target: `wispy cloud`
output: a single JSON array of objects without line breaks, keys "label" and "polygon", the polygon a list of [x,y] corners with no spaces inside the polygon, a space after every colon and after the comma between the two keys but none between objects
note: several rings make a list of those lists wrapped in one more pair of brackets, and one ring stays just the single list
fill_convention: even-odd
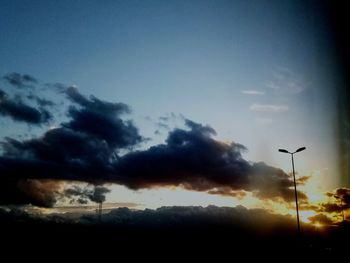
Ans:
[{"label": "wispy cloud", "polygon": [[30,87],[31,87],[30,84],[34,84],[38,83],[38,80],[32,76],[28,74],[21,74],[16,72],[12,72],[7,74],[2,77],[6,82],[13,86],[17,88]]},{"label": "wispy cloud", "polygon": [[264,95],[265,93],[266,92],[254,90],[241,90],[241,93],[247,95]]},{"label": "wispy cloud", "polygon": [[301,77],[289,69],[287,68],[279,68],[278,70],[274,72],[271,80],[266,83],[265,84],[266,87],[273,90],[277,92],[291,94],[298,94],[304,91],[307,85],[302,79]]},{"label": "wispy cloud", "polygon": [[256,112],[269,112],[274,113],[285,112],[289,110],[289,108],[287,105],[283,105],[265,104],[253,104],[250,106],[250,110]]}]

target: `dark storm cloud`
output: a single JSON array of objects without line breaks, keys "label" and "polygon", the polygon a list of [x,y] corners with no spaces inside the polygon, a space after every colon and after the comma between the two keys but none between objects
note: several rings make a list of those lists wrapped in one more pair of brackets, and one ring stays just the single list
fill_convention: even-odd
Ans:
[{"label": "dark storm cloud", "polygon": [[2,177],[0,187],[0,205],[15,205],[30,204],[43,207],[52,207],[56,203],[58,196],[58,192],[60,187],[60,183],[52,180],[46,180],[24,179],[10,178]]},{"label": "dark storm cloud", "polygon": [[[77,203],[82,204],[87,204],[88,202],[88,200],[82,198],[78,198],[76,201]],[[71,201],[70,203],[72,203]]]},{"label": "dark storm cloud", "polygon": [[50,112],[42,107],[38,109],[35,108],[26,104],[20,100],[15,100],[8,97],[4,91],[0,90],[0,114],[11,118],[16,121],[27,122],[25,123],[31,124],[38,125],[46,123],[52,119],[52,116]]},{"label": "dark storm cloud", "polygon": [[318,208],[318,211],[323,211],[329,213],[337,212],[341,212],[343,208],[342,207],[340,204],[332,203],[334,202],[331,202],[327,203],[322,203],[320,208]]},{"label": "dark storm cloud", "polygon": [[[241,155],[246,149],[243,145],[236,143],[227,144],[214,139],[215,132],[213,128],[185,119],[186,129],[175,129],[169,132],[166,142],[142,151],[132,151],[122,156],[118,155],[121,149],[130,149],[145,140],[131,121],[122,120],[122,115],[130,112],[129,106],[122,103],[113,103],[101,100],[93,96],[87,97],[81,94],[76,87],[64,87],[63,93],[72,104],[68,110],[69,120],[57,128],[49,130],[39,137],[27,140],[16,140],[12,138],[5,138],[1,143],[3,155],[0,159],[0,171],[2,179],[13,186],[18,188],[18,181],[25,179],[46,179],[83,181],[95,184],[106,182],[115,182],[126,186],[132,189],[149,188],[160,186],[179,186],[189,190],[204,191],[213,194],[241,197],[242,190],[252,192],[257,197],[263,199],[274,199],[288,202],[293,200],[294,194],[292,188],[293,184],[289,176],[280,169],[269,166],[264,163],[252,163],[245,160]],[[40,118],[46,120],[50,119],[50,114],[46,109],[40,108]],[[95,188],[96,200],[104,194],[104,188]],[[6,93],[0,92],[1,104],[8,101]],[[306,200],[306,196],[299,191],[300,200]],[[51,106],[50,101],[39,101],[47,106]],[[22,187],[13,191],[24,192]]]},{"label": "dark storm cloud", "polygon": [[100,100],[92,96],[88,98],[80,94],[76,88],[71,87],[67,89],[66,93],[69,99],[80,106],[80,107],[71,106],[69,110],[68,114],[71,119],[68,123],[62,124],[67,128],[77,131],[80,131],[105,141],[112,147],[131,147],[143,141],[143,139],[139,134],[138,130],[131,121],[125,121],[120,118],[120,114],[129,113],[130,109],[128,105],[121,103],[112,103]]},{"label": "dark storm cloud", "polygon": [[350,189],[348,188],[337,188],[335,194],[337,195],[334,197],[339,198],[340,198],[343,204],[349,206],[350,208]]},{"label": "dark storm cloud", "polygon": [[106,141],[110,146],[115,147],[121,147],[134,146],[142,141],[142,137],[139,135],[138,130],[131,121],[123,121],[121,118],[105,115],[102,113],[91,111],[88,109],[79,109],[72,107],[69,111],[69,116],[73,118],[70,122],[63,124],[66,128],[68,128],[86,133]]},{"label": "dark storm cloud", "polygon": [[22,74],[15,72],[11,72],[13,73],[9,73],[3,76],[3,79],[10,84],[18,88],[23,88],[21,87],[27,86],[31,84],[35,84],[38,82],[37,79],[32,76],[28,74]]},{"label": "dark storm cloud", "polygon": [[18,181],[18,186],[22,193],[27,197],[30,204],[45,207],[53,207],[55,203],[56,203],[58,199],[60,194],[60,190],[62,183],[57,181],[51,180],[36,180],[29,179],[25,180]]},{"label": "dark storm cloud", "polygon": [[58,128],[47,131],[42,137],[21,141],[9,138],[5,138],[1,144],[4,152],[4,156],[19,159],[25,157],[32,160],[60,165],[76,165],[80,167],[87,166],[94,166],[98,167],[103,166],[108,166],[108,160],[114,156],[107,144],[107,143],[90,136],[84,133],[65,128]]},{"label": "dark storm cloud", "polygon": [[106,199],[105,194],[109,193],[110,191],[111,190],[103,186],[95,186],[92,193],[89,197],[91,201],[98,203],[104,202]]},{"label": "dark storm cloud", "polygon": [[[69,111],[71,120],[57,128],[49,130],[39,137],[27,140],[16,140],[12,138],[5,138],[1,143],[3,153],[0,162],[1,180],[6,182],[7,195],[0,198],[0,203],[13,203],[20,204],[33,203],[43,206],[49,206],[55,201],[51,198],[47,203],[33,201],[30,194],[30,189],[34,189],[33,184],[29,187],[20,187],[19,183],[24,179],[35,179],[39,181],[46,179],[84,181],[88,182],[113,181],[114,170],[111,165],[118,157],[116,151],[124,146],[130,147],[142,140],[136,128],[131,122],[120,120],[119,115],[130,111],[128,106],[123,104],[104,102],[94,97],[86,98],[74,88],[69,88],[64,91],[76,105],[71,107]],[[108,189],[99,186],[89,193],[89,200],[97,202],[103,201]],[[101,121],[105,127],[94,127],[94,125],[101,125]],[[77,202],[81,201],[85,202],[82,197],[77,198]],[[7,96],[3,91],[0,98]],[[48,105],[47,101],[38,101]],[[11,197],[8,192],[15,193]],[[41,99],[35,95],[34,99]],[[42,110],[42,114],[48,113]]]},{"label": "dark storm cloud", "polygon": [[[118,182],[124,184],[133,189],[172,185],[181,186],[189,190],[218,192],[222,194],[224,191],[227,195],[231,195],[236,190],[242,190],[253,191],[259,198],[273,199],[279,197],[287,201],[292,201],[294,197],[292,188],[293,184],[289,176],[280,169],[275,168],[262,163],[256,163],[252,164],[243,159],[241,152],[246,149],[243,145],[236,143],[229,144],[223,143],[212,138],[215,134],[215,130],[208,126],[203,126],[190,120],[186,120],[186,124],[190,129],[189,131],[180,129],[176,129],[170,132],[165,144],[154,146],[145,151],[138,151],[127,154],[116,164],[117,178]],[[298,193],[301,199],[307,198],[303,193]]]},{"label": "dark storm cloud", "polygon": [[[21,141],[10,138],[5,138],[1,144],[4,156],[0,158],[1,189],[4,188],[0,195],[0,204],[25,204],[29,203],[46,207],[52,206],[60,196],[53,192],[51,196],[46,195],[47,199],[46,202],[38,198],[33,184],[28,184],[19,183],[26,178],[38,179],[38,183],[43,179],[72,180],[94,182],[100,180],[105,180],[111,172],[109,166],[109,162],[115,158],[115,155],[106,142],[100,140],[83,133],[74,131],[66,128],[58,128],[47,131],[42,137]],[[104,188],[98,187],[91,194],[90,200],[103,200],[105,191]],[[47,189],[47,193],[51,190]]]},{"label": "dark storm cloud", "polygon": [[4,91],[0,89],[0,100],[5,98],[7,95]]},{"label": "dark storm cloud", "polygon": [[[211,138],[216,133],[211,127],[202,125],[189,120],[185,121],[190,130],[176,129],[170,132],[165,144],[157,145],[143,151],[135,151],[119,157],[106,141],[88,134],[68,128],[60,128],[49,130],[42,137],[23,141],[7,138],[2,142],[3,156],[0,160],[0,171],[3,178],[21,179],[25,178],[40,179],[55,179],[94,182],[116,182],[134,189],[145,188],[151,188],[157,186],[181,186],[186,189],[198,191],[206,191],[213,194],[232,195],[236,191],[242,190],[251,191],[258,197],[264,199],[273,199],[280,198],[286,201],[293,201],[293,184],[288,175],[281,170],[262,163],[250,163],[243,159],[241,152],[245,150],[244,146],[237,143],[227,144]],[[305,195],[300,192],[299,199],[306,199]]]},{"label": "dark storm cloud", "polygon": [[[252,190],[256,196],[262,199],[272,199],[281,198],[289,202],[293,202],[295,197],[294,190],[292,190],[292,184],[291,177],[289,176],[281,169],[266,165],[266,164],[261,162],[252,164],[251,176],[248,176],[247,186],[248,184],[247,190]],[[301,202],[307,200],[307,196],[302,192],[298,191],[298,197]]]},{"label": "dark storm cloud", "polygon": [[333,223],[332,219],[327,216],[323,214],[318,214],[314,216],[307,218],[313,223],[320,223],[326,225],[331,225]]},{"label": "dark storm cloud", "polygon": [[131,110],[129,106],[123,103],[114,103],[103,101],[93,96],[91,96],[87,98],[79,92],[77,88],[73,87],[68,87],[66,90],[66,94],[69,99],[73,102],[92,111],[97,111],[95,112],[103,113],[109,115],[119,115],[123,113],[130,113]]},{"label": "dark storm cloud", "polygon": [[326,202],[321,204],[319,210],[319,211],[331,213],[334,212],[341,212],[344,210],[350,209],[350,189],[348,188],[337,188],[339,189],[335,189],[335,191],[326,193],[326,194],[330,199]]},{"label": "dark storm cloud", "polygon": [[70,199],[74,201],[79,203],[84,204],[89,200],[96,203],[101,203],[105,201],[106,197],[105,195],[111,191],[107,187],[101,186],[86,187],[82,187],[75,185],[71,187],[66,189],[65,190],[62,194],[62,196]]},{"label": "dark storm cloud", "polygon": [[5,179],[0,186],[0,205],[18,205],[29,204],[37,206],[51,208],[59,201],[65,201],[72,203],[86,204],[90,201],[98,203],[104,202],[106,198],[106,194],[111,191],[106,187],[98,185],[97,186],[93,185],[83,187],[75,185],[65,188],[66,183],[60,180],[42,179],[32,179],[8,180]]}]

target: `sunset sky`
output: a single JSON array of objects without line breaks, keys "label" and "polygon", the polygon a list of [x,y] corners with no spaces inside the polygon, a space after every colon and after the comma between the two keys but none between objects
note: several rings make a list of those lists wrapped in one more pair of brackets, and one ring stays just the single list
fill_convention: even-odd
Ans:
[{"label": "sunset sky", "polygon": [[[0,167],[5,175],[5,190],[0,194],[1,204],[20,204],[33,203],[58,206],[64,206],[71,203],[90,203],[97,194],[91,185],[82,190],[88,182],[94,182],[109,203],[118,202],[135,204],[140,208],[157,208],[161,206],[190,205],[244,206],[248,208],[265,208],[281,213],[294,213],[291,179],[291,156],[277,152],[280,147],[293,151],[304,145],[306,150],[295,155],[297,178],[310,178],[300,182],[300,195],[307,194],[309,205],[329,200],[325,193],[342,186],[338,164],[336,102],[337,77],[329,32],[321,10],[303,1],[96,1],[3,1],[0,5],[0,76],[0,126],[1,151]],[[301,212],[305,220],[317,212]],[[60,179],[57,185],[52,179]],[[9,175],[19,178],[10,179]]]}]

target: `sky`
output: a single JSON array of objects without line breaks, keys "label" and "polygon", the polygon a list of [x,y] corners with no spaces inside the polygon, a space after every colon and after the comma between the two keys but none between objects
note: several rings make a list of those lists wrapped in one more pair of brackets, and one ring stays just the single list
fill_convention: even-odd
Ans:
[{"label": "sky", "polygon": [[[280,147],[293,151],[304,145],[306,150],[295,155],[297,177],[310,176],[308,188],[323,192],[341,186],[338,162],[336,121],[337,93],[334,54],[329,50],[332,45],[321,11],[310,2],[298,1],[76,1],[12,1],[2,0],[0,6],[0,34],[1,80],[0,87],[7,95],[1,95],[2,105],[0,112],[0,139],[9,137],[23,142],[20,147],[8,141],[3,145],[2,154],[20,159],[26,156],[26,150],[31,151],[41,160],[32,143],[25,144],[24,141],[43,137],[45,133],[66,128],[71,132],[87,132],[98,137],[100,131],[84,125],[92,125],[84,111],[105,116],[108,121],[96,125],[110,123],[121,133],[102,137],[110,148],[118,149],[118,158],[122,159],[115,169],[133,177],[136,173],[135,168],[127,168],[137,164],[146,169],[138,172],[157,174],[157,170],[151,171],[144,160],[162,160],[174,168],[168,158],[181,158],[171,154],[179,148],[172,148],[171,140],[199,138],[216,145],[233,143],[230,149],[218,147],[225,153],[234,150],[240,153],[231,159],[252,167],[261,162],[286,174],[291,172],[291,156],[277,152]],[[150,183],[141,181],[130,182],[122,177],[112,183],[104,177],[100,180],[108,183],[107,202],[133,202],[143,207],[155,208],[165,205],[206,205],[210,204],[232,206],[240,204],[252,207],[262,206],[260,199],[237,198],[237,194],[212,195],[207,193],[211,188],[199,190],[194,182],[181,177],[183,181],[166,182],[150,175]],[[36,104],[38,112],[24,118],[5,107],[12,97],[16,105],[25,103],[24,93],[29,106]],[[260,187],[249,188],[242,182],[243,187],[233,187],[230,191],[245,191],[248,196]],[[77,191],[91,201],[97,189]],[[55,102],[53,106],[40,102],[35,96]],[[50,185],[51,190],[59,191],[60,187]],[[179,166],[187,172],[188,165]],[[29,184],[36,189],[37,181]],[[89,177],[82,177],[84,182],[89,182]],[[192,172],[207,171],[195,168]],[[73,180],[69,175],[62,180]]]}]

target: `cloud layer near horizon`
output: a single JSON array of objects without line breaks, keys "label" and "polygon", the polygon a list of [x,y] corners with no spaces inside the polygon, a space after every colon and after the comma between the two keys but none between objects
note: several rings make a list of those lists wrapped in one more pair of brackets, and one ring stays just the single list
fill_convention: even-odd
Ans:
[{"label": "cloud layer near horizon", "polygon": [[[88,182],[96,184],[107,183],[117,183],[133,189],[148,188],[163,186],[180,186],[186,189],[224,195],[230,195],[235,196],[238,190],[243,190],[252,192],[261,199],[276,199],[288,202],[293,200],[294,193],[291,188],[293,184],[290,178],[283,170],[261,163],[255,163],[249,162],[243,158],[242,153],[246,150],[245,146],[235,142],[225,143],[215,139],[216,132],[211,126],[203,125],[185,118],[185,128],[176,128],[170,131],[164,144],[156,145],[144,150],[133,149],[146,139],[140,135],[134,123],[130,120],[125,120],[121,117],[130,112],[130,107],[123,103],[116,103],[104,101],[92,96],[86,97],[80,93],[76,87],[63,87],[59,92],[71,103],[66,113],[69,120],[60,124],[57,128],[47,130],[42,136],[26,140],[19,140],[7,137],[1,143],[3,153],[0,159],[1,189],[0,204],[23,203],[33,203],[33,194],[26,200],[29,188],[24,187],[26,180],[67,180]],[[35,202],[43,206],[52,206],[56,198],[51,198],[51,202]],[[307,196],[299,191],[299,198],[306,200]],[[126,150],[130,151],[122,156],[121,152]]]}]

